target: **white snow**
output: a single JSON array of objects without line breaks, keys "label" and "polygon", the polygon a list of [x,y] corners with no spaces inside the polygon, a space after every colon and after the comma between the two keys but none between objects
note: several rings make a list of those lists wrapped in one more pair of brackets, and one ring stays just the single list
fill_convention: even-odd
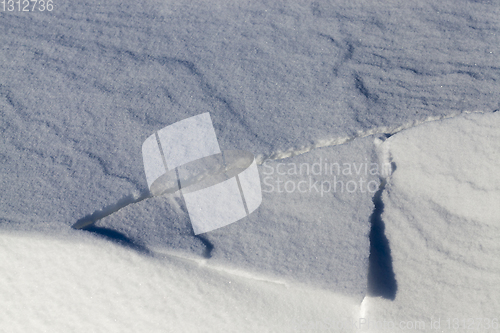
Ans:
[{"label": "white snow", "polygon": [[[431,331],[431,321],[441,321],[441,328],[446,332],[488,332],[487,321],[491,327],[493,319],[499,319],[500,301],[500,242],[500,130],[500,114],[472,114],[423,125],[394,135],[382,144],[388,151],[396,168],[390,177],[383,193],[385,232],[389,241],[397,287],[397,293],[394,301],[368,297],[365,305],[369,322],[387,322],[386,326],[375,330],[373,325],[369,332],[401,332],[399,324],[418,321],[426,324],[427,331]],[[389,328],[389,322],[396,324],[394,329]]]},{"label": "white snow", "polygon": [[[498,123],[500,68],[500,8],[495,1],[301,1],[187,1],[163,0],[55,1],[53,12],[3,11],[0,2],[0,331],[11,332],[129,332],[225,332],[361,332],[369,319],[404,321],[437,318],[473,316],[492,319],[499,316],[499,220]],[[209,111],[221,151],[244,150],[256,155],[263,190],[271,166],[274,172],[271,184],[295,186],[295,191],[264,191],[262,205],[246,219],[195,238],[180,195],[151,196],[142,160],[142,143],[155,132],[171,124]],[[277,174],[296,164],[326,161],[350,165],[354,174]],[[310,177],[315,181],[344,182],[344,191],[317,191],[309,186]],[[345,189],[350,179],[359,186],[351,193]],[[371,162],[380,166],[379,173],[369,173]],[[373,180],[372,191],[360,190]],[[88,230],[72,230],[74,223]]]},{"label": "white snow", "polygon": [[298,332],[328,329],[335,319],[355,316],[359,308],[359,304],[330,292],[305,286],[290,286],[261,280],[221,269],[212,269],[203,263],[170,256],[150,256],[77,232],[69,232],[63,237],[2,232],[0,239],[0,287],[2,291],[0,318],[2,332],[166,332],[195,332],[200,331],[227,332],[236,329],[247,332],[277,331]]}]

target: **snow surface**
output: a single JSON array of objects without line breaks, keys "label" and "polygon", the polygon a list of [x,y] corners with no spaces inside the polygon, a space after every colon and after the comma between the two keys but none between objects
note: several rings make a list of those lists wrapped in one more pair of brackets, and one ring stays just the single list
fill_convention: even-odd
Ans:
[{"label": "snow surface", "polygon": [[328,329],[329,323],[317,319],[351,317],[359,311],[359,304],[348,298],[343,298],[328,291],[300,286],[289,287],[282,284],[244,277],[234,273],[209,268],[202,263],[169,256],[161,257],[152,257],[79,232],[70,232],[58,237],[3,232],[0,241],[0,254],[1,262],[0,287],[2,291],[0,318],[3,332],[198,332],[202,331],[227,332],[237,330],[247,332],[298,332]]},{"label": "snow surface", "polygon": [[[0,12],[0,257],[0,328],[8,332],[167,331],[351,332],[361,328],[334,326],[342,319],[426,320],[433,316],[498,316],[498,235],[498,121],[499,97],[500,53],[499,8],[497,1],[360,1],[218,2],[149,0],[145,1],[56,1],[53,12]],[[247,219],[199,237],[194,237],[180,199],[173,196],[150,197],[140,151],[144,140],[164,126],[209,111],[221,150],[242,149],[257,155],[262,182],[267,167],[283,163],[315,163],[319,157],[347,163],[375,162],[393,162],[396,168],[380,191],[305,196],[298,193],[265,193],[262,206]],[[71,230],[74,223],[87,224],[98,222],[87,230]],[[308,180],[307,175],[287,175],[286,181]],[[480,110],[486,114],[461,116],[463,112]],[[368,175],[364,178],[380,182],[379,175]],[[396,134],[383,142],[383,134]]]},{"label": "snow surface", "polygon": [[[401,332],[400,322],[424,321],[427,331],[435,331],[429,324],[441,318],[441,327],[444,331],[465,332],[495,332],[486,328],[486,320],[498,319],[500,308],[500,204],[500,113],[490,114],[471,114],[443,121],[425,124],[396,134],[384,142],[380,148],[395,165],[395,170],[389,178],[383,194],[385,233],[389,241],[397,287],[397,292],[394,302],[377,298],[367,298],[364,308],[372,322],[392,321],[396,326],[391,330],[388,324],[377,329],[370,328],[369,332]],[[456,317],[458,321],[457,331],[453,329],[453,321]]]},{"label": "snow surface", "polygon": [[2,199],[3,219],[22,228],[40,228],[42,224],[61,228],[132,193],[146,191],[140,148],[144,140],[155,131],[182,119],[207,111],[211,113],[221,150],[240,149],[267,156],[291,149],[300,150],[314,145],[335,142],[371,131],[389,132],[395,128],[431,117],[442,117],[468,110],[498,110],[498,92],[500,43],[498,32],[499,7],[493,3],[465,1],[377,2],[255,2],[219,3],[150,1],[139,5],[134,1],[110,1],[100,5],[96,0],[58,3],[52,13],[1,13],[0,98],[2,117],[2,188],[10,194]]},{"label": "snow surface", "polygon": [[[93,231],[104,234],[108,229],[118,232],[133,244],[157,252],[174,252],[178,255],[210,259],[207,265],[213,264],[259,272],[269,279],[284,281],[297,281],[352,296],[359,304],[366,294],[369,248],[370,216],[373,209],[372,197],[379,187],[378,163],[372,136],[344,145],[313,150],[309,153],[278,161],[268,161],[259,167],[264,200],[258,210],[247,218],[199,237],[194,236],[189,221],[189,217],[178,192],[174,195],[150,198],[128,206],[98,221]],[[330,168],[332,163],[338,163],[339,167]],[[375,167],[370,174],[371,164]],[[368,190],[367,182],[372,182]],[[361,180],[363,188],[358,187]],[[355,191],[354,184],[359,188]]]}]

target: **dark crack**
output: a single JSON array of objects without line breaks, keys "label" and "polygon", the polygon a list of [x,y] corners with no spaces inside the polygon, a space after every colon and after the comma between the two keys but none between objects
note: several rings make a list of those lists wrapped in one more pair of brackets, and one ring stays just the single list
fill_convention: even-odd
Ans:
[{"label": "dark crack", "polygon": [[[375,206],[374,210],[370,218],[371,226],[370,237],[370,249],[368,279],[368,296],[379,296],[391,300],[395,299],[397,291],[397,283],[393,269],[391,251],[389,242],[385,234],[385,225],[381,217],[384,210],[384,206],[382,198],[382,194],[385,188],[386,180],[382,179],[380,187],[373,197],[373,202]],[[396,169],[393,163],[393,171]]]}]

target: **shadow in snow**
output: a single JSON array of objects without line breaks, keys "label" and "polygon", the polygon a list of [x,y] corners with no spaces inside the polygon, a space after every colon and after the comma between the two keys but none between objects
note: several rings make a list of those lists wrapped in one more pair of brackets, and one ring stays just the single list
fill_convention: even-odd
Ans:
[{"label": "shadow in snow", "polygon": [[124,234],[118,231],[109,228],[99,227],[92,225],[82,229],[89,232],[100,235],[106,239],[123,246],[128,247],[139,252],[146,254],[151,254],[151,251],[146,247],[142,245],[135,242]]},{"label": "shadow in snow", "polygon": [[[72,225],[72,228],[92,232],[120,245],[128,247],[145,254],[151,254],[151,251],[145,246],[130,238],[125,234],[111,228],[99,227],[95,225],[96,222],[105,217],[110,215],[127,206],[144,200],[153,197],[149,192],[146,192],[137,197],[130,195],[125,196],[117,202],[82,218]],[[212,250],[214,249],[214,245],[205,236],[199,235],[195,235],[193,230],[191,231],[193,236],[199,239],[206,248],[203,255],[207,259],[212,257]],[[188,213],[181,203],[180,205],[181,209],[187,214]]]},{"label": "shadow in snow", "polygon": [[208,239],[201,235],[193,235],[197,238],[204,244],[206,248],[204,253],[204,257],[208,259],[212,257],[212,255],[211,253],[214,248],[214,247],[213,243],[208,240]]},{"label": "shadow in snow", "polygon": [[133,195],[128,195],[123,197],[115,203],[107,206],[95,212],[80,219],[72,225],[72,228],[77,229],[84,229],[88,230],[89,227],[95,224],[99,220],[114,213],[123,208],[131,204],[137,203],[151,197],[151,194],[148,192],[143,192],[140,196],[136,197]]},{"label": "shadow in snow", "polygon": [[394,300],[397,292],[397,283],[393,269],[391,252],[388,239],[385,234],[385,226],[381,216],[384,209],[384,205],[382,199],[382,193],[385,187],[386,181],[382,180],[380,187],[373,198],[373,202],[375,206],[374,210],[371,216],[370,249],[368,279],[368,296],[380,296],[386,299]]}]

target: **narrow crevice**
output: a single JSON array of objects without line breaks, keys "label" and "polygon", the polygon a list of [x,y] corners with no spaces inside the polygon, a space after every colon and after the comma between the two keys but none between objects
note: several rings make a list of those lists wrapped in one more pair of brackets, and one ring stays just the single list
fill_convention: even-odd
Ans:
[{"label": "narrow crevice", "polygon": [[[370,239],[370,251],[368,277],[368,295],[373,296],[380,297],[391,300],[395,299],[397,291],[397,283],[393,269],[391,251],[389,242],[385,234],[385,225],[381,217],[384,210],[384,206],[382,198],[382,194],[385,188],[386,180],[382,178],[380,187],[373,197],[373,202],[375,207],[370,219],[371,224]],[[393,172],[395,166],[393,164]]]}]

